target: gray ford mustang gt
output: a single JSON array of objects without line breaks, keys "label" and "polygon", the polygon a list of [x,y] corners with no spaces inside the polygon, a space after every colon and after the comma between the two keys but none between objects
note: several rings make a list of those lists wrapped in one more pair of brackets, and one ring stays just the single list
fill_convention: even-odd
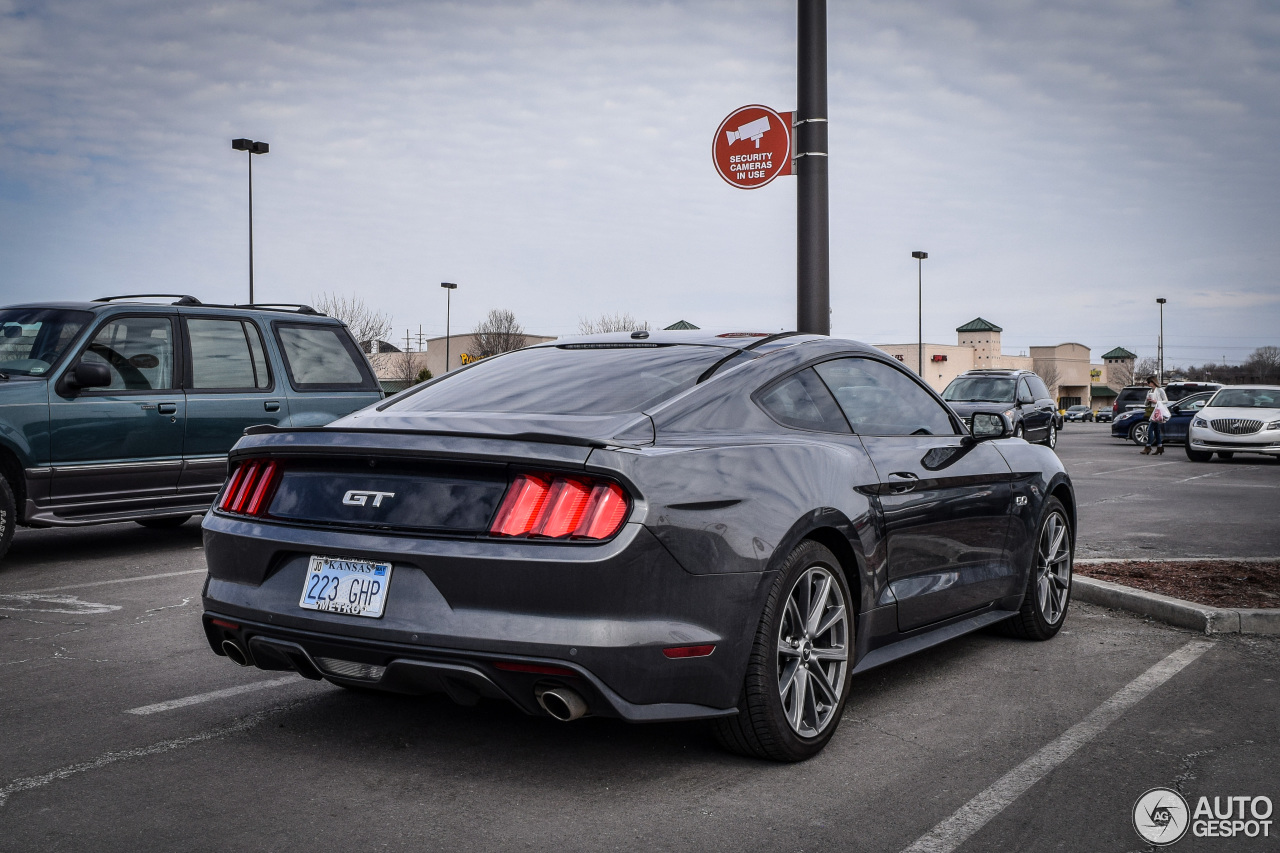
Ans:
[{"label": "gray ford mustang gt", "polygon": [[570,720],[589,714],[639,722],[708,718],[723,746],[745,754],[791,762],[815,755],[833,735],[849,695],[852,675],[988,625],[1022,638],[1045,640],[1059,632],[1070,600],[1076,506],[1070,481],[1054,452],[1010,436],[1001,413],[976,413],[969,433],[938,395],[886,354],[863,344],[813,335],[637,331],[556,341],[481,360],[320,428],[251,427],[230,454],[231,476],[203,525],[208,567],[202,622],[213,650],[241,665],[289,671],[351,688],[413,694],[441,692],[466,705],[485,697],[505,699],[528,713]]}]

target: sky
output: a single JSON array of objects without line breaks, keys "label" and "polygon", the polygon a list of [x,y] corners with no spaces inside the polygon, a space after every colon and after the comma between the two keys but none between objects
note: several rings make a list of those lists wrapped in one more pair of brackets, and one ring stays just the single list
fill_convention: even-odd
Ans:
[{"label": "sky", "polygon": [[[734,108],[759,102],[784,112],[796,106],[795,2],[678,2],[246,0],[0,0],[0,304],[156,291],[190,293],[207,302],[245,302],[248,296],[247,162],[231,138],[267,140],[272,150],[253,159],[255,291],[257,301],[306,302],[325,292],[358,297],[392,318],[396,332],[445,333],[445,281],[453,281],[452,330],[469,331],[492,307],[512,310],[529,333],[572,335],[581,318],[625,311],[660,328],[682,318],[704,327],[773,330],[795,327],[795,182],[790,176],[749,192],[726,185],[711,165],[712,134]],[[923,266],[925,340],[954,344],[956,327],[979,315],[1003,327],[1005,352],[1069,341],[1154,355],[1163,296],[1167,364],[1241,361],[1257,346],[1280,344],[1280,3],[1128,0],[835,1],[828,4],[832,334],[870,342],[914,342],[918,312],[915,249],[930,252]]]}]

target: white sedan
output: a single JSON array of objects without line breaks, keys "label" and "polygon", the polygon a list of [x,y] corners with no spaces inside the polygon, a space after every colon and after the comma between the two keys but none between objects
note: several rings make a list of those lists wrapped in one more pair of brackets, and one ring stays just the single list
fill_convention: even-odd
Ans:
[{"label": "white sedan", "polygon": [[1214,453],[1227,460],[1237,453],[1254,453],[1280,457],[1280,386],[1261,385],[1223,387],[1217,392],[1191,422],[1186,447],[1186,455],[1191,461],[1200,462],[1208,461]]}]

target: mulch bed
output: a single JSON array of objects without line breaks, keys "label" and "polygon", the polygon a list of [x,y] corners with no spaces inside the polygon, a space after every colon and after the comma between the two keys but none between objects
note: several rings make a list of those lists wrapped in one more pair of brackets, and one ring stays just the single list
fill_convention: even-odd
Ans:
[{"label": "mulch bed", "polygon": [[1280,562],[1261,563],[1226,560],[1207,560],[1192,562],[1137,561],[1075,565],[1078,574],[1214,607],[1229,608],[1280,608]]}]

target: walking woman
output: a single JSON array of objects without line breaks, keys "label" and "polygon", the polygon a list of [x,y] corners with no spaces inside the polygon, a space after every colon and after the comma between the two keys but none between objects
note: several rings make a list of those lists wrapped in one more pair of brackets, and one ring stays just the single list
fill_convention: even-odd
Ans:
[{"label": "walking woman", "polygon": [[1142,451],[1143,455],[1155,454],[1160,455],[1164,453],[1163,442],[1163,433],[1164,421],[1167,417],[1167,397],[1163,389],[1159,386],[1155,377],[1150,375],[1147,380],[1148,389],[1145,408],[1148,426],[1146,445]]}]

